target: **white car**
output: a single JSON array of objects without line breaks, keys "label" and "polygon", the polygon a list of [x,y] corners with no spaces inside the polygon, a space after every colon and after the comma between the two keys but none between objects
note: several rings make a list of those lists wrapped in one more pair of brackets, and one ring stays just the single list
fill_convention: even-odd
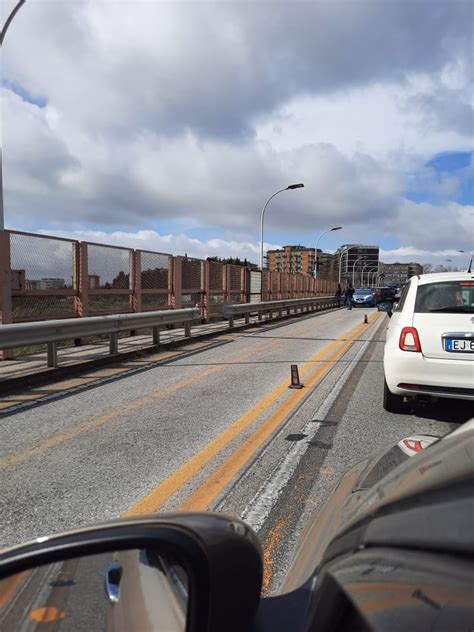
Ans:
[{"label": "white car", "polygon": [[437,397],[474,400],[474,272],[449,272],[413,276],[403,290],[399,301],[393,312],[388,328],[383,361],[385,379],[383,406],[389,412],[403,412],[405,408],[404,398],[413,397],[426,401]]}]

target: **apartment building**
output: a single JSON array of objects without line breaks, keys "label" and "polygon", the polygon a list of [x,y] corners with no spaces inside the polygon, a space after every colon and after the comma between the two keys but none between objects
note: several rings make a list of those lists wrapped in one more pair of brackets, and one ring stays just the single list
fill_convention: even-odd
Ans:
[{"label": "apartment building", "polygon": [[297,273],[313,275],[315,259],[315,249],[299,245],[289,245],[277,250],[268,250],[266,256],[267,266],[270,271]]},{"label": "apartment building", "polygon": [[418,274],[423,274],[423,265],[414,262],[406,263],[394,262],[396,263],[380,263],[380,270],[384,275],[384,283],[391,283],[404,284],[411,277]]}]

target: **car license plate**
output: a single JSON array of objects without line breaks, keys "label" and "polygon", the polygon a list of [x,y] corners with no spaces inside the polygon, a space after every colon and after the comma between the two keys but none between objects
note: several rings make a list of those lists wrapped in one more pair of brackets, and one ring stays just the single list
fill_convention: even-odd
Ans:
[{"label": "car license plate", "polygon": [[449,352],[464,352],[470,353],[474,352],[474,339],[470,339],[466,338],[463,339],[459,338],[445,338],[445,350]]}]

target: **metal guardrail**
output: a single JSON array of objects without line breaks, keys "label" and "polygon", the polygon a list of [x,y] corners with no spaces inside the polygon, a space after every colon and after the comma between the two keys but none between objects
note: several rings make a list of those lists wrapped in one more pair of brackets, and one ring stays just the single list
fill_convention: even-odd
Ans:
[{"label": "metal guardrail", "polygon": [[174,324],[183,324],[186,338],[191,336],[191,323],[200,319],[200,310],[196,308],[187,309],[165,310],[160,311],[90,317],[71,320],[56,320],[0,325],[0,349],[9,349],[39,344],[47,344],[47,365],[54,368],[58,365],[57,350],[57,342],[84,337],[99,335],[110,335],[110,354],[118,353],[118,332],[145,329],[151,328],[153,333],[153,344],[159,344],[159,329],[164,326]]},{"label": "metal guardrail", "polygon": [[335,297],[313,297],[313,298],[281,300],[256,303],[234,304],[224,304],[224,318],[229,321],[229,326],[233,328],[235,316],[244,316],[246,325],[250,322],[250,318],[251,314],[258,314],[258,320],[262,320],[263,314],[267,314],[268,318],[272,318],[273,313],[277,312],[280,317],[285,309],[288,316],[293,309],[295,313],[303,313],[309,311],[316,311],[338,306]]}]

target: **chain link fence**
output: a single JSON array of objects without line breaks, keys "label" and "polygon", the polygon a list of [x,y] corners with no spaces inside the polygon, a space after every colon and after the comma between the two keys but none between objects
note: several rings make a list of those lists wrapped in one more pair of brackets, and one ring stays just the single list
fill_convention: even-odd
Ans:
[{"label": "chain link fence", "polygon": [[186,257],[173,257],[168,254],[72,240],[16,231],[3,231],[4,242],[4,265],[11,268],[11,285],[12,307],[10,315],[1,310],[3,323],[40,320],[166,309],[172,306],[189,307],[200,306],[203,319],[222,318],[224,302],[264,301],[334,293],[336,286],[335,282],[289,273],[251,271],[241,266]]},{"label": "chain link fence", "polygon": [[71,317],[75,316],[74,305],[75,250],[75,242],[71,240],[18,232],[11,232],[10,237],[10,266],[12,273],[12,321],[18,322]]},{"label": "chain link fence", "polygon": [[170,264],[171,256],[167,254],[150,251],[138,251],[140,254],[140,277],[141,299],[141,309],[144,311],[152,311],[166,309],[169,307],[171,282],[170,275]]}]

